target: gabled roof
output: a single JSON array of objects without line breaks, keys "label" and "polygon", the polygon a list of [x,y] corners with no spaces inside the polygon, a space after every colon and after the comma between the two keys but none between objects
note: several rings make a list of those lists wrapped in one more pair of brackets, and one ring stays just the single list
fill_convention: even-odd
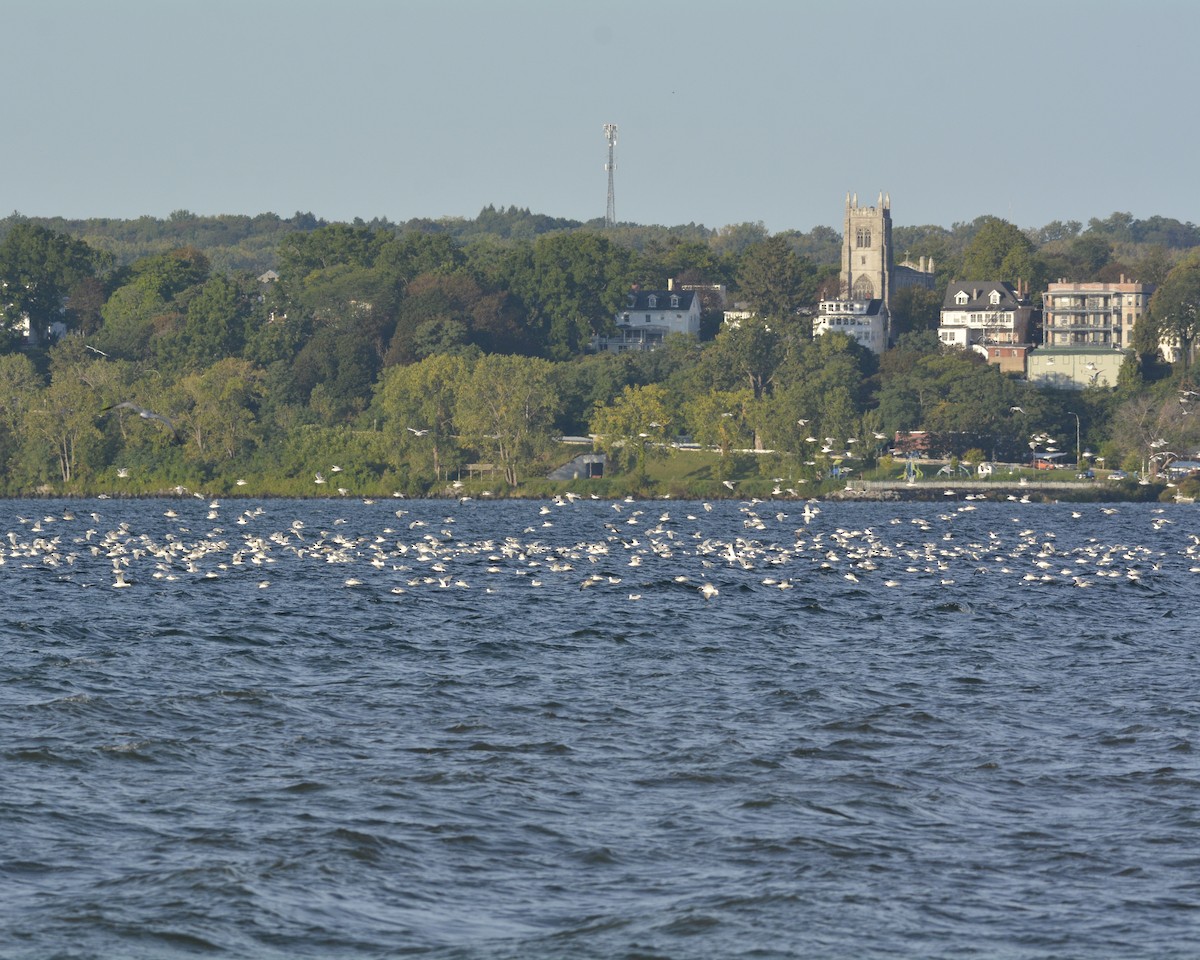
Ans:
[{"label": "gabled roof", "polygon": [[[1014,310],[1023,305],[1012,287],[1007,282],[997,281],[953,281],[948,286],[942,309],[949,310]],[[960,292],[966,292],[968,302],[961,304],[955,300]],[[1000,293],[999,304],[992,304],[990,295],[994,290]]]},{"label": "gabled roof", "polygon": [[[689,310],[696,296],[696,291],[670,290],[636,290],[629,293],[624,309],[644,311],[649,310],[660,310],[685,311]],[[671,306],[671,297],[678,297],[678,306]],[[656,297],[656,306],[650,307],[650,296]]]}]

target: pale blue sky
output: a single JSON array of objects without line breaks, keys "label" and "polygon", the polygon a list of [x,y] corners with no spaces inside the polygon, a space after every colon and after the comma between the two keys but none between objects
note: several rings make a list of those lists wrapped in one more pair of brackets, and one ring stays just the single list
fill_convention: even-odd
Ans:
[{"label": "pale blue sky", "polygon": [[618,123],[616,206],[618,219],[648,224],[763,222],[770,231],[840,225],[846,192],[871,200],[887,190],[897,225],[950,224],[990,213],[1027,227],[1124,211],[1200,222],[1200,131],[1196,110],[1200,4],[1192,0],[906,0],[839,2],[675,0],[322,0],[3,0],[0,211],[42,216],[134,218],[185,209],[202,214],[309,211],[328,220],[473,216],[488,203],[580,220],[604,216],[606,197],[604,122]]}]

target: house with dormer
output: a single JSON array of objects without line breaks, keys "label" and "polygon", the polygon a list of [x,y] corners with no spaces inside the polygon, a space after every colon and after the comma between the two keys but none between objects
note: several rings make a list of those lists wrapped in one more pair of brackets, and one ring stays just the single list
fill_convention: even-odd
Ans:
[{"label": "house with dormer", "polygon": [[942,344],[974,349],[990,358],[988,347],[1028,344],[1033,334],[1035,311],[1023,292],[1002,281],[953,281],[948,287],[941,312],[938,333]]},{"label": "house with dormer", "polygon": [[701,304],[698,291],[679,288],[669,280],[667,290],[643,290],[636,288],[630,291],[623,309],[616,319],[616,330],[614,334],[594,338],[593,345],[595,349],[616,352],[653,349],[661,344],[669,334],[686,334],[698,336],[700,331]]}]

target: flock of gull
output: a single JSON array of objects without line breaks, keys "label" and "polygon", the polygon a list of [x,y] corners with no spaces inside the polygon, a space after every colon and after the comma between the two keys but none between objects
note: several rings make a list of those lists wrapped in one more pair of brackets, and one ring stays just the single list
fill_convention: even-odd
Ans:
[{"label": "flock of gull", "polygon": [[[1200,537],[1178,529],[1171,549],[1161,549],[1172,523],[1189,524],[1190,508],[1090,505],[1054,508],[1053,530],[1044,508],[992,503],[976,518],[977,505],[958,501],[905,512],[902,505],[849,505],[748,500],[716,506],[696,501],[596,501],[573,494],[542,502],[472,503],[470,499],[412,502],[330,501],[300,517],[276,520],[276,513],[306,508],[295,501],[149,501],[118,523],[77,503],[33,516],[20,516],[0,538],[0,584],[21,571],[87,587],[155,589],[196,580],[235,579],[265,590],[281,578],[402,595],[427,590],[603,589],[633,602],[665,587],[690,591],[704,601],[719,602],[723,589],[779,590],[839,582],[870,590],[893,590],[917,581],[942,587],[966,586],[974,576],[1000,576],[1019,584],[1055,584],[1083,588],[1109,583],[1136,584],[1169,570],[1179,574],[1200,574]],[[1124,509],[1136,514],[1147,542],[1116,542],[1088,534],[1129,527],[1105,522]],[[486,536],[459,535],[467,527],[486,529]]]}]

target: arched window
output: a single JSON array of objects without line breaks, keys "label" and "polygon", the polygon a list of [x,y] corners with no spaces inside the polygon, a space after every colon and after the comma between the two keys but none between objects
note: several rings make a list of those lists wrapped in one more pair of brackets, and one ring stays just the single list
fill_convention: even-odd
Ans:
[{"label": "arched window", "polygon": [[856,232],[856,246],[860,248],[869,248],[871,245],[871,231],[867,228],[858,228]]},{"label": "arched window", "polygon": [[854,284],[852,294],[853,299],[858,300],[869,300],[874,299],[874,287],[870,279],[864,275],[859,277]]}]

